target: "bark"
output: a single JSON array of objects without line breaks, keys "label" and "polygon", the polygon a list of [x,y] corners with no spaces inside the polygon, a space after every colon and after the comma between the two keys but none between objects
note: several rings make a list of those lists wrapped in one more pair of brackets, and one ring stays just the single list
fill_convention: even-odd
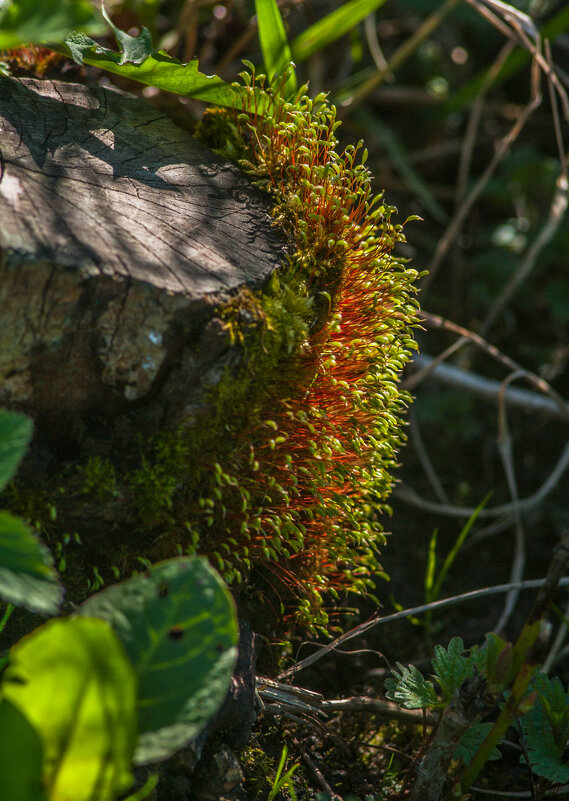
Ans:
[{"label": "bark", "polygon": [[252,188],[240,172],[195,140],[143,100],[118,91],[43,80],[0,78],[0,404],[32,414],[42,435],[60,450],[109,451],[118,440],[127,441],[135,434],[193,419],[202,409],[204,388],[216,382],[235,355],[215,309],[243,287],[259,287],[283,258],[283,245],[271,228],[266,198]]}]

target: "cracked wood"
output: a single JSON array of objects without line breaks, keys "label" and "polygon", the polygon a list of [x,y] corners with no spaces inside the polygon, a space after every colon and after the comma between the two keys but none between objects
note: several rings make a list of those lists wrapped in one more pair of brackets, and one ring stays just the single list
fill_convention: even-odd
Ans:
[{"label": "cracked wood", "polygon": [[143,100],[119,91],[44,80],[0,78],[0,402],[67,429],[87,414],[109,419],[128,410],[132,402],[148,404],[149,426],[173,424],[191,415],[200,402],[201,384],[215,382],[230,359],[220,323],[215,317],[215,308],[242,287],[260,287],[284,257],[283,244],[271,228],[267,198],[252,187],[240,173]]}]

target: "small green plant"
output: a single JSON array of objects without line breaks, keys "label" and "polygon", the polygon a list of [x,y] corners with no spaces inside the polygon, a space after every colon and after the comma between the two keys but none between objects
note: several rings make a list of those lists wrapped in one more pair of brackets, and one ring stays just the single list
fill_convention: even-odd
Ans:
[{"label": "small green plant", "polygon": [[[466,679],[478,674],[486,675],[493,651],[487,646],[483,648],[475,647],[466,652],[462,638],[456,637],[450,641],[447,649],[439,645],[434,648],[435,653],[432,663],[432,680],[428,679],[414,666],[404,667],[400,662],[392,672],[393,677],[385,680],[387,698],[399,702],[404,708],[442,711],[447,708],[454,695]],[[467,762],[488,732],[489,724],[477,722],[472,724],[458,746],[454,756]],[[498,751],[492,755],[493,759],[500,756]]]},{"label": "small green plant", "polygon": [[[439,716],[439,734],[445,711],[453,704],[456,706],[458,694],[464,693],[478,681],[475,691],[483,701],[469,720],[464,720],[464,725],[448,756],[468,766],[494,730],[495,722],[480,720],[505,705],[511,694],[508,689],[516,680],[512,646],[494,634],[489,634],[483,647],[465,649],[461,637],[452,638],[447,649],[435,645],[435,655],[432,661],[433,674],[429,680],[413,665],[406,667],[399,663],[385,683],[387,697],[410,709],[430,710]],[[569,733],[569,695],[558,678],[551,679],[538,671],[533,676],[517,709],[517,713],[531,771],[553,786],[569,781],[569,762],[566,757],[566,744]],[[487,760],[501,759],[501,752],[495,747],[485,752]],[[426,780],[433,784],[438,780],[434,771]],[[462,792],[469,785],[462,783]],[[468,702],[473,704],[474,695]],[[432,798],[440,797],[433,793]]]},{"label": "small green plant", "polygon": [[296,763],[284,772],[285,770],[288,753],[287,745],[285,744],[282,751],[275,777],[270,790],[267,801],[273,801],[282,790],[286,789],[292,800],[292,801],[298,801],[292,780],[292,776],[299,766],[300,763]]},{"label": "small green plant", "polygon": [[[443,583],[457,556],[481,511],[487,504],[491,494],[490,492],[478,506],[460,532],[437,574],[437,546],[438,530],[434,529],[429,542],[425,578],[425,602],[429,604],[438,600]],[[426,612],[424,625],[429,639],[432,631],[432,612]]]}]

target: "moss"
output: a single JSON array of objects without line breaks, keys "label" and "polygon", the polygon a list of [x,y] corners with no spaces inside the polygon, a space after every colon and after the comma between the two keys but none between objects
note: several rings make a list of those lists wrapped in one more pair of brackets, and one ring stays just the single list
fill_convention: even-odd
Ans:
[{"label": "moss", "polygon": [[107,460],[98,455],[89,458],[85,465],[80,465],[76,468],[80,476],[81,491],[85,494],[102,503],[108,502],[117,497],[118,491],[117,475],[115,467]]},{"label": "moss", "polygon": [[[200,127],[203,138],[233,160],[272,198],[274,224],[288,242],[288,260],[260,292],[242,291],[216,311],[237,358],[209,392],[207,415],[175,431],[162,431],[140,444],[138,457],[126,468],[95,456],[69,478],[64,492],[84,498],[85,509],[105,506],[118,540],[107,559],[123,571],[131,570],[136,557],[153,561],[182,552],[204,552],[233,586],[251,580],[268,594],[277,616],[290,626],[293,619],[309,629],[330,624],[325,604],[347,592],[367,593],[381,571],[377,552],[384,539],[379,519],[391,491],[397,451],[404,439],[400,421],[410,398],[398,388],[398,377],[414,346],[412,329],[416,321],[415,272],[391,256],[393,246],[404,239],[401,227],[390,222],[394,210],[372,193],[362,144],[337,152],[335,109],[321,95],[313,101],[301,92],[293,102],[284,102],[279,89],[252,75],[244,76],[250,94],[241,114],[217,110],[207,113]],[[264,116],[255,112],[260,91],[264,97]]]},{"label": "moss", "polygon": [[[164,491],[164,513],[183,511],[191,548],[206,552],[229,581],[240,582],[254,570],[264,586],[271,586],[281,614],[290,611],[306,626],[329,623],[323,600],[347,591],[367,592],[379,572],[378,547],[384,541],[378,515],[387,508],[397,450],[402,443],[401,416],[410,398],[398,389],[398,377],[414,346],[412,332],[417,308],[412,289],[417,273],[390,256],[394,243],[403,240],[402,227],[391,224],[392,209],[373,194],[361,144],[337,153],[335,111],[322,96],[313,101],[302,94],[288,104],[276,88],[247,75],[251,100],[238,115],[216,110],[206,115],[201,127],[202,136],[239,164],[252,180],[272,196],[274,224],[288,240],[290,257],[261,293],[243,292],[219,312],[231,340],[241,348],[240,368],[228,372],[212,392],[215,414],[203,432],[189,431],[180,474],[165,451],[145,467],[147,487],[159,484],[154,471],[168,476],[177,498]],[[259,90],[264,94],[264,116],[255,113]]]},{"label": "moss", "polygon": [[274,777],[276,770],[275,760],[269,756],[263,748],[253,745],[249,745],[240,752],[240,760],[246,775],[246,790],[250,797],[257,799],[266,798],[271,788],[271,777]]},{"label": "moss", "polygon": [[[364,593],[378,572],[377,547],[383,541],[378,518],[391,489],[397,449],[402,444],[401,415],[409,399],[397,386],[399,373],[414,347],[412,332],[416,310],[412,287],[418,274],[390,256],[394,243],[403,240],[402,228],[391,223],[392,208],[373,195],[362,144],[337,153],[335,110],[321,96],[312,101],[301,93],[289,104],[261,77],[247,76],[250,102],[221,129],[229,133],[224,155],[233,157],[254,182],[273,196],[275,224],[291,243],[291,255],[280,285],[303,291],[311,306],[303,315],[309,334],[296,352],[293,380],[267,387],[267,401],[280,441],[256,448],[262,476],[273,476],[284,503],[267,507],[261,531],[273,531],[269,567],[299,595],[298,609],[306,624],[312,623],[317,608],[323,622],[322,598],[325,591],[353,590]],[[255,113],[259,90],[265,97],[263,117]],[[283,544],[300,545],[293,556]]]}]

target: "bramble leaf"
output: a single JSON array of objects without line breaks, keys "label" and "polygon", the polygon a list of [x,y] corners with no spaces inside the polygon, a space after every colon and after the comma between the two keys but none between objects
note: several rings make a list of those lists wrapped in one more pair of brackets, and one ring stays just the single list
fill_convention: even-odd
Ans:
[{"label": "bramble leaf", "polygon": [[434,677],[440,686],[442,695],[442,701],[446,704],[451,698],[455,690],[459,688],[465,678],[472,674],[474,659],[472,654],[464,656],[464,644],[462,638],[456,637],[450,641],[447,651],[440,645],[434,647],[435,655],[432,661]]},{"label": "bramble leaf", "polygon": [[405,708],[410,709],[439,707],[438,699],[432,682],[426,680],[419,670],[413,665],[406,667],[397,661],[396,668],[392,670],[393,678],[385,679],[386,697],[399,703]]},{"label": "bramble leaf", "polygon": [[136,37],[131,36],[114,25],[103,10],[105,18],[111,27],[119,48],[117,51],[103,46],[80,31],[74,31],[62,43],[61,50],[72,57],[79,64],[86,63],[133,80],[178,94],[199,99],[207,102],[229,107],[242,109],[244,93],[243,87],[230,85],[217,76],[205,75],[199,71],[199,61],[195,59],[187,63],[183,63],[163,51],[155,51],[149,31],[143,27],[140,34]]},{"label": "bramble leaf", "polygon": [[512,666],[513,651],[511,645],[494,633],[491,632],[486,635],[486,641],[484,647],[480,650],[484,657],[483,668],[490,686],[496,690],[500,690],[507,685]]},{"label": "bramble leaf", "polygon": [[[455,759],[461,759],[465,765],[468,765],[484,740],[495,724],[491,722],[476,722],[470,725],[463,735],[460,742],[455,751],[454,756]],[[496,747],[490,755],[489,760],[496,760],[501,758],[501,752]]]},{"label": "bramble leaf", "polygon": [[564,761],[563,756],[569,734],[569,693],[565,692],[561,681],[557,678],[551,679],[542,673],[536,673],[532,681],[533,687],[537,694],[536,702],[526,715],[520,719],[525,738],[531,768],[534,773],[553,782],[564,783],[569,781],[569,761]]},{"label": "bramble leaf", "polygon": [[115,51],[101,45],[80,31],[73,31],[65,40],[65,44],[69,49],[73,58],[77,63],[82,64],[84,60],[90,51],[104,56],[120,66],[126,63],[140,64],[153,53],[152,37],[148,29],[143,26],[138,36],[134,37],[115,26],[110,19],[103,5],[101,9],[104,18],[111,28],[120,50]]}]

